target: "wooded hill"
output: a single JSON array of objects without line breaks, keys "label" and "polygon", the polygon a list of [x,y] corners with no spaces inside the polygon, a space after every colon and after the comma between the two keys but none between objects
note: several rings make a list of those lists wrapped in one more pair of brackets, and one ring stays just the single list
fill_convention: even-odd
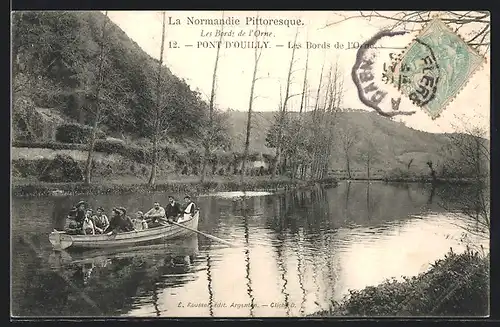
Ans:
[{"label": "wooded hill", "polygon": [[[93,118],[91,108],[95,100],[96,59],[102,55],[106,58],[103,65],[106,82],[102,84],[101,99],[106,105],[106,115],[102,117],[100,128],[103,135],[135,142],[143,141],[148,131],[148,115],[154,104],[158,60],[148,55],[116,25],[100,12],[17,12],[12,15],[13,29],[12,53],[13,59],[13,139],[28,142],[55,141],[58,127],[70,122],[88,126]],[[354,171],[364,171],[366,162],[363,156],[373,148],[371,162],[374,173],[392,170],[413,170],[417,174],[428,174],[427,162],[444,162],[451,153],[449,135],[428,133],[412,129],[372,112],[356,110],[339,112],[334,133],[349,130],[354,137],[354,144],[349,152],[351,167]],[[181,144],[184,149],[193,149],[201,153],[201,137],[205,132],[209,106],[183,79],[174,75],[166,67],[162,70],[161,79],[167,86],[168,98],[169,144]],[[243,152],[247,113],[229,110],[215,119],[222,134],[216,143],[226,150],[239,153]],[[276,112],[257,112],[253,113],[250,153],[274,155],[276,149],[269,147],[266,140],[270,128],[275,120]],[[339,137],[333,137],[333,154],[331,158],[331,169],[338,172],[345,169],[346,156]],[[103,21],[107,20],[107,32],[105,38],[102,31]],[[104,41],[106,45],[104,54],[99,52]],[[289,116],[298,115],[290,111]]]}]

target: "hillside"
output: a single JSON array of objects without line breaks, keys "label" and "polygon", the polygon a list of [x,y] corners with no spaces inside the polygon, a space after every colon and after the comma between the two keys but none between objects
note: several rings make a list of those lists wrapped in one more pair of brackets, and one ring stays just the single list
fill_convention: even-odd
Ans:
[{"label": "hillside", "polygon": [[[90,124],[94,121],[96,101],[104,113],[100,115],[101,129],[111,136],[126,134],[141,136],[147,133],[156,99],[155,89],[158,71],[158,61],[147,54],[116,25],[100,12],[35,12],[17,12],[13,14],[12,52],[13,62],[12,74],[13,78],[13,119],[14,137],[18,139],[40,139],[47,135],[42,131],[52,127],[40,125],[45,120],[39,109],[50,111],[56,116],[60,115],[67,119],[83,124]],[[191,132],[200,127],[207,111],[207,105],[201,99],[198,93],[191,90],[189,85],[163,67],[161,77],[163,87],[160,94],[164,99],[163,105],[169,108],[167,118],[170,124],[171,135],[181,139],[194,137]],[[103,76],[102,80],[98,81],[98,76]]]},{"label": "hillside", "polygon": [[[99,12],[18,12],[13,14],[13,140],[28,142],[27,148],[33,147],[31,142],[57,142],[56,131],[61,125],[72,123],[91,125],[96,102],[104,109],[99,128],[106,137],[118,138],[133,146],[142,142],[151,126],[149,119],[156,100],[155,87],[158,68],[158,60],[148,55],[115,24]],[[433,134],[415,130],[372,112],[357,110],[339,112],[335,129],[349,130],[357,135],[351,154],[351,167],[354,172],[364,172],[366,164],[362,156],[374,147],[372,166],[374,175],[396,169],[408,171],[409,164],[416,175],[426,175],[430,172],[426,162],[431,161],[438,166],[449,154],[450,138],[443,134]],[[195,91],[182,78],[174,75],[165,66],[160,77],[167,87],[163,90],[169,102],[164,103],[168,115],[170,146],[179,146],[185,150],[200,149],[200,136],[204,131],[207,114],[207,105]],[[253,112],[250,152],[273,155],[275,150],[266,146],[267,133],[274,120],[275,112]],[[228,129],[232,151],[241,153],[244,146],[247,112],[228,110],[227,121],[215,120]],[[333,143],[334,152],[331,162],[331,169],[342,175],[345,168],[345,156],[338,136]],[[104,82],[97,82],[98,63],[102,63]],[[51,156],[61,152],[63,148],[52,148]],[[65,151],[82,151],[77,147],[65,147]],[[101,87],[98,93],[100,101],[96,101],[96,87],[97,83]],[[179,160],[179,167],[185,166],[185,160]],[[234,167],[225,167],[225,171],[233,171]],[[128,161],[122,166],[133,167]],[[145,175],[148,168],[146,164],[143,168]],[[83,157],[81,152],[73,157]],[[24,150],[23,155],[30,157]]]},{"label": "hillside", "polygon": [[[412,165],[424,171],[427,170],[426,161],[431,160],[438,163],[443,157],[443,150],[450,144],[450,139],[444,134],[434,134],[412,129],[401,123],[390,120],[373,112],[363,111],[354,111],[352,112],[342,112],[338,114],[338,125],[356,131],[358,135],[358,139],[353,147],[353,169],[358,170],[364,169],[365,164],[357,153],[366,153],[370,140],[376,150],[373,165],[377,169],[403,168],[407,166],[409,161],[413,159]],[[252,119],[252,130],[250,146],[251,150],[256,152],[274,154],[274,149],[266,147],[266,134],[274,119],[275,112],[254,112]],[[247,113],[236,111],[229,111],[231,133],[233,140],[233,150],[242,151],[244,147]],[[344,170],[345,162],[339,139],[336,137],[334,147],[337,153],[332,160],[332,170]]]}]

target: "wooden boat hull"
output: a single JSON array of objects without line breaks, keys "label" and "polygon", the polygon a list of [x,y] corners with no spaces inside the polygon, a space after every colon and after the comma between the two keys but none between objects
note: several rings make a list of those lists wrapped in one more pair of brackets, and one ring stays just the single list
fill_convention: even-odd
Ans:
[{"label": "wooden boat hull", "polygon": [[[194,233],[190,230],[171,224],[170,225],[145,229],[146,230],[119,233],[114,235],[98,234],[100,235],[70,235],[63,232],[55,231],[49,234],[49,240],[52,245],[54,250],[63,250],[69,248],[92,249],[125,246],[149,242],[160,239],[172,239]],[[192,219],[179,223],[185,226],[194,229],[198,229],[199,214],[199,210]]]},{"label": "wooden boat hull", "polygon": [[88,264],[93,264],[98,266],[102,263],[106,263],[112,259],[118,259],[140,257],[145,258],[159,256],[163,257],[168,256],[193,256],[197,255],[199,250],[198,245],[198,236],[194,233],[188,236],[165,242],[158,244],[136,245],[132,247],[124,249],[119,247],[111,247],[68,252],[64,250],[55,251],[50,254],[48,259],[50,266],[54,269],[60,269],[66,265],[75,264],[79,265]]}]

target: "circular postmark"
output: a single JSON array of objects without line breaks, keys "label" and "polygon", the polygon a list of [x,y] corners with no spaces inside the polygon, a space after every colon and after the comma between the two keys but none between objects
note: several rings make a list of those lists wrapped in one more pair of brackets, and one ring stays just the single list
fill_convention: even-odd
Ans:
[{"label": "circular postmark", "polygon": [[[376,61],[380,61],[378,49],[376,45],[384,38],[390,38],[406,34],[406,31],[394,31],[384,30],[379,32],[361,45],[357,51],[356,60],[351,71],[351,76],[356,87],[359,99],[365,105],[373,109],[380,114],[386,117],[393,117],[397,115],[412,115],[416,111],[405,111],[399,110],[399,105],[401,101],[400,93],[394,96],[388,94],[393,90],[390,89],[381,82],[381,80],[375,78],[377,71],[375,64]],[[384,71],[386,70],[384,65]]]},{"label": "circular postmark", "polygon": [[436,97],[440,75],[440,68],[435,54],[432,48],[429,44],[418,38],[416,38],[413,46],[410,51],[399,57],[393,65],[394,69],[390,81],[396,87],[411,100],[413,104],[419,107],[424,107]]}]

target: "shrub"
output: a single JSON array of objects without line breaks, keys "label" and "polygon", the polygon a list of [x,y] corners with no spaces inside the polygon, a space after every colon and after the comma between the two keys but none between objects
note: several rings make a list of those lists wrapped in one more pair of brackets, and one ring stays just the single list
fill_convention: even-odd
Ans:
[{"label": "shrub", "polygon": [[77,162],[71,157],[66,155],[56,155],[53,161],[50,162],[40,177],[40,180],[44,182],[77,182],[83,180],[83,173]]},{"label": "shrub", "polygon": [[468,250],[462,254],[456,254],[452,252],[446,255],[444,259],[436,261],[430,270],[415,277],[410,278],[406,277],[400,282],[394,279],[388,280],[377,286],[370,286],[358,291],[351,290],[349,295],[342,301],[334,304],[329,313],[335,315],[378,316],[414,316],[418,315],[445,316],[484,316],[488,314],[489,300],[489,256],[482,256],[477,252]]},{"label": "shrub", "polygon": [[[56,131],[56,141],[67,143],[79,143],[77,144],[87,143],[89,140],[93,129],[89,126],[73,123],[64,124],[59,126]],[[101,131],[97,131],[97,139],[102,139],[106,137],[105,133]]]}]

